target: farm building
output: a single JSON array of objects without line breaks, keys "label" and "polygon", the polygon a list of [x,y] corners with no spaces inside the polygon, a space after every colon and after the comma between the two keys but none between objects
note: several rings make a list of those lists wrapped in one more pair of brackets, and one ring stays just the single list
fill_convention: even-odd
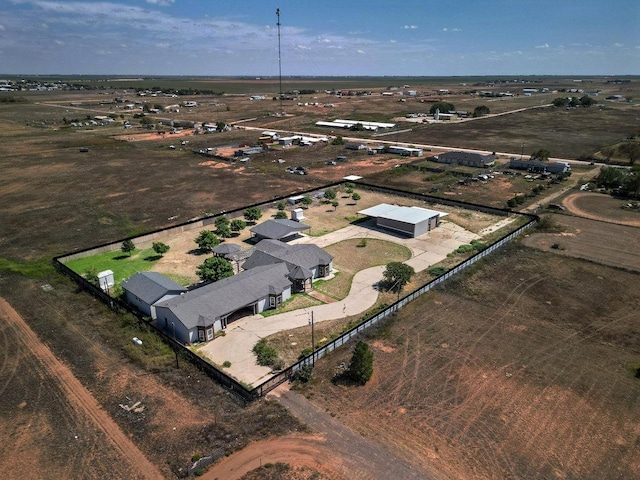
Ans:
[{"label": "farm building", "polygon": [[374,218],[378,227],[396,231],[413,238],[420,236],[439,226],[442,217],[447,215],[446,213],[414,206],[410,207],[394,205],[383,203],[358,212],[360,214]]},{"label": "farm building", "polygon": [[543,162],[536,160],[518,160],[514,158],[510,158],[509,168],[528,171],[534,173],[550,173],[555,174],[564,173],[570,171],[571,169],[570,165],[566,162]]},{"label": "farm building", "polygon": [[249,229],[251,233],[259,240],[269,239],[285,241],[296,237],[301,232],[310,228],[309,226],[292,220],[284,219],[270,219]]},{"label": "farm building", "polygon": [[157,302],[178,296],[187,291],[187,289],[160,274],[156,272],[138,272],[122,282],[121,286],[125,293],[125,298],[127,302],[134,306],[144,314],[155,318],[155,310],[153,305]]},{"label": "farm building", "polygon": [[445,152],[446,153],[430,157],[430,159],[440,163],[459,165],[483,168],[493,165],[496,159],[494,155],[490,154],[484,155],[477,153],[458,151]]},{"label": "farm building", "polygon": [[392,154],[398,154],[404,156],[422,156],[423,150],[419,148],[414,148],[397,146],[393,146],[389,145],[388,148],[388,152]]},{"label": "farm building", "polygon": [[395,127],[395,123],[373,122],[350,120],[337,119],[329,122],[327,121],[319,121],[314,125],[319,126],[337,128],[349,129],[357,125],[361,125],[364,130],[376,131],[379,129],[386,129]]}]

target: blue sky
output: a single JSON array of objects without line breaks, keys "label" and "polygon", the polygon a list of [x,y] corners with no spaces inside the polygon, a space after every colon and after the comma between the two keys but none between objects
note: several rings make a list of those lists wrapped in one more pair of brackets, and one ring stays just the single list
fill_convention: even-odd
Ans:
[{"label": "blue sky", "polygon": [[104,1],[0,0],[0,74],[205,75],[209,76],[242,75],[261,76],[278,75],[277,7],[281,10],[282,75],[317,75],[379,75],[609,75],[640,74],[640,0],[371,0],[367,1],[299,0],[118,0]]}]

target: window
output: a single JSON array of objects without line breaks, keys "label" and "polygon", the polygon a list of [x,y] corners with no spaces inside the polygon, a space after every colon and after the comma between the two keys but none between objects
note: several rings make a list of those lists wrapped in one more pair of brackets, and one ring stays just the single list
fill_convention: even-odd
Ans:
[{"label": "window", "polygon": [[269,306],[272,308],[274,308],[281,305],[282,303],[282,295],[278,295],[276,296],[270,296],[269,299]]},{"label": "window", "polygon": [[205,333],[203,329],[199,329],[198,331],[198,335],[199,341],[205,341]]},{"label": "window", "polygon": [[213,327],[206,330],[207,341],[208,340],[212,340],[214,337]]}]

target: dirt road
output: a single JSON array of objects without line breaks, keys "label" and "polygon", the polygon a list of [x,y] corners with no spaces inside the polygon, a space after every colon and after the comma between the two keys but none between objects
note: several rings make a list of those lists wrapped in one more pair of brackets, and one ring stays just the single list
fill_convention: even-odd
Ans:
[{"label": "dirt road", "polygon": [[272,439],[255,443],[216,464],[202,478],[209,480],[220,479],[231,480],[238,479],[247,472],[267,463],[283,462],[295,466],[309,466],[336,480],[375,480],[383,478],[396,478],[405,480],[434,478],[394,455],[383,446],[362,436],[343,425],[325,412],[319,410],[303,396],[289,390],[287,385],[282,385],[268,395],[277,400],[315,432],[316,436],[291,436]]},{"label": "dirt road", "polygon": [[16,336],[37,359],[45,370],[58,382],[64,391],[71,407],[85,414],[95,426],[101,430],[109,441],[129,465],[132,478],[160,479],[164,478],[161,473],[126,436],[106,412],[101,407],[93,396],[75,377],[68,367],[58,360],[47,346],[43,344],[27,324],[5,299],[0,298],[0,318],[11,329],[15,331]]}]

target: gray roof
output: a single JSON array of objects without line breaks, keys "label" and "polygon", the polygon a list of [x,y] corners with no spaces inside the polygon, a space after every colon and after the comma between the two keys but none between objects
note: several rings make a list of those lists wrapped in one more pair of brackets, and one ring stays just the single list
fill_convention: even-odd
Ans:
[{"label": "gray roof", "polygon": [[157,272],[138,272],[122,282],[121,283],[122,288],[126,291],[137,297],[144,302],[150,305],[169,293],[178,293],[185,292],[187,289]]},{"label": "gray roof", "polygon": [[267,296],[280,294],[291,286],[286,265],[282,264],[268,265],[249,270],[213,283],[208,284],[157,304],[156,308],[168,308],[189,329],[199,326],[204,326],[208,320],[208,325],[213,324],[215,320],[248,306]]},{"label": "gray roof", "polygon": [[438,157],[441,159],[449,159],[457,161],[476,162],[484,164],[492,163],[495,159],[495,155],[489,154],[483,155],[475,152],[455,151],[451,151],[439,155]]},{"label": "gray roof", "polygon": [[294,278],[300,278],[301,271],[294,268],[301,267],[307,276],[303,278],[311,278],[311,270],[319,265],[330,265],[333,257],[315,244],[305,244],[289,245],[276,240],[263,240],[256,245],[256,250],[250,258],[244,263],[243,268],[249,270],[264,265],[268,265],[285,262],[291,274],[299,275]]},{"label": "gray roof", "polygon": [[310,228],[310,226],[292,220],[284,219],[271,219],[249,229],[251,232],[260,237],[263,237],[269,239],[280,239],[285,238],[293,234]]},{"label": "gray roof", "polygon": [[238,245],[230,243],[222,243],[217,245],[213,248],[213,252],[219,255],[226,255],[236,253],[241,251],[241,247]]},{"label": "gray roof", "polygon": [[360,214],[372,217],[393,220],[411,224],[417,224],[434,217],[442,216],[446,216],[446,213],[434,210],[414,206],[410,207],[387,204],[383,203],[357,212]]}]

